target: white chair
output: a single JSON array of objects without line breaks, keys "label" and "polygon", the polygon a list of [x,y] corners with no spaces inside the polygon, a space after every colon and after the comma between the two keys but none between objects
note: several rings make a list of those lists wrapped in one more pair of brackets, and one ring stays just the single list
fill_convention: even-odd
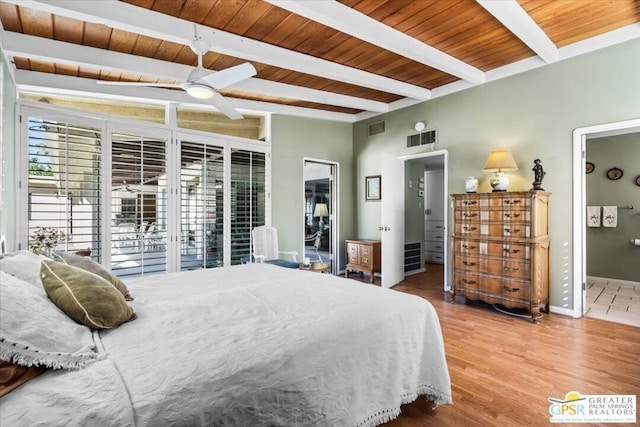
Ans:
[{"label": "white chair", "polygon": [[[286,252],[278,250],[278,244],[277,229],[269,226],[260,226],[252,229],[252,254],[256,262],[261,263],[265,262],[289,268],[298,268],[299,266],[297,259],[297,252],[291,251]],[[281,254],[291,256],[292,261],[288,261],[280,258]]]},{"label": "white chair", "polygon": [[322,231],[319,230],[314,233],[310,235],[305,237],[305,250],[308,249],[313,248],[316,254],[318,263],[323,261],[319,253],[318,249],[320,245],[322,235]]},{"label": "white chair", "polygon": [[164,249],[164,243],[162,238],[159,232],[156,222],[152,222],[148,227],[144,233],[145,245],[145,250],[155,250]]},{"label": "white chair", "polygon": [[138,234],[137,228],[135,223],[123,223],[119,224],[116,232],[114,238],[118,251],[125,247],[133,247],[137,246]]}]

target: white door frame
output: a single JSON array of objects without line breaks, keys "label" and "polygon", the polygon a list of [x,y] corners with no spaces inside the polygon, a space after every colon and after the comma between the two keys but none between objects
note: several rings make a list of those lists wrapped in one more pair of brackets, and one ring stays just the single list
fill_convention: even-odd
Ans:
[{"label": "white door frame", "polygon": [[[340,248],[338,244],[339,240],[339,220],[340,216],[339,197],[339,162],[309,157],[303,157],[302,200],[305,201],[305,189],[304,168],[307,162],[317,163],[327,165],[331,167],[333,171],[332,179],[330,179],[331,191],[331,210],[329,219],[331,230],[331,241],[329,242],[331,258],[331,274],[338,274],[340,263]],[[305,236],[303,231],[302,236],[302,256],[304,256],[305,246]],[[304,202],[303,203],[303,212],[304,210]]]},{"label": "white door frame", "polygon": [[584,298],[586,289],[586,194],[585,176],[586,144],[587,138],[594,138],[640,132],[640,118],[629,120],[578,128],[573,131],[573,262],[573,310],[561,311],[565,314],[568,314],[576,318],[583,317],[585,306]]}]

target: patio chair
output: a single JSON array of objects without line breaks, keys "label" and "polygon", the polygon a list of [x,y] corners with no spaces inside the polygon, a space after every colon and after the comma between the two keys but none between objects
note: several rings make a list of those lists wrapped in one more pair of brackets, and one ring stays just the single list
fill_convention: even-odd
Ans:
[{"label": "patio chair", "polygon": [[[252,229],[252,254],[256,262],[261,263],[268,263],[288,268],[299,268],[299,264],[297,260],[297,252],[292,251],[284,252],[278,250],[278,244],[277,229],[269,226],[260,226]],[[292,259],[292,261],[280,259],[280,254],[289,255]]]},{"label": "patio chair", "polygon": [[315,233],[305,236],[305,252],[312,247],[316,254],[318,262],[323,262],[321,257],[318,251],[320,244],[322,235],[322,231],[318,229]]}]

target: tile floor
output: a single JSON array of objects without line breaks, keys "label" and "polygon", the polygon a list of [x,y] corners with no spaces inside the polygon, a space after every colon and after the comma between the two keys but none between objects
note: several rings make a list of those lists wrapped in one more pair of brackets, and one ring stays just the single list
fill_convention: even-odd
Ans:
[{"label": "tile floor", "polygon": [[587,277],[587,290],[586,297],[587,307],[586,316],[640,327],[640,282],[635,282],[625,281],[621,282],[611,279]]}]

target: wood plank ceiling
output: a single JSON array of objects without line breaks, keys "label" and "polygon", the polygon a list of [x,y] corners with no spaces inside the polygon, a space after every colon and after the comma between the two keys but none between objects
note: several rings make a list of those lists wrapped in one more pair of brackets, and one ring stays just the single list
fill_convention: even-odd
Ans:
[{"label": "wood plank ceiling", "polygon": [[236,108],[347,121],[358,120],[545,65],[605,46],[640,37],[640,1],[634,0],[476,0],[332,0],[311,2],[267,0],[195,0],[55,1],[1,0],[0,7],[2,46],[6,59],[14,64],[18,90],[72,93],[194,104],[207,102],[194,100],[181,91],[144,87],[128,88],[95,84],[95,80],[155,82],[182,82],[198,61],[188,45],[194,36],[194,22],[201,37],[212,45],[202,62],[205,68],[217,71],[248,61],[256,67],[258,75],[220,91]]}]

